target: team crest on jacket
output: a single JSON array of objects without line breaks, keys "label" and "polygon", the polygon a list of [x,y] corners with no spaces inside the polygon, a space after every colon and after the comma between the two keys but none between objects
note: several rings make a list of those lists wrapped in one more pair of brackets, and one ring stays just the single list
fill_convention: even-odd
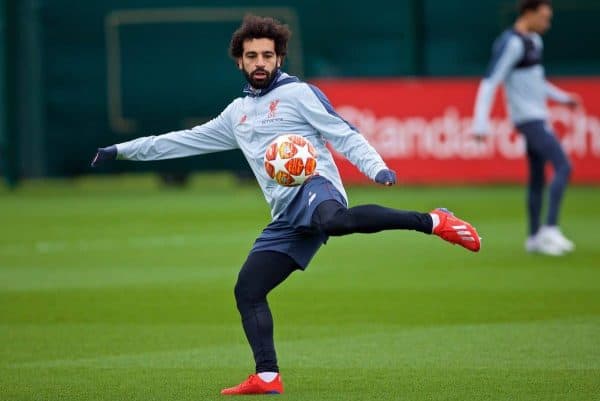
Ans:
[{"label": "team crest on jacket", "polygon": [[270,101],[268,107],[268,111],[263,119],[259,121],[260,124],[265,125],[284,121],[279,112],[278,106],[280,105],[280,99]]},{"label": "team crest on jacket", "polygon": [[245,123],[247,119],[247,115],[245,114],[243,115],[242,115],[240,119],[238,124],[240,125]]},{"label": "team crest on jacket", "polygon": [[277,107],[279,103],[280,100],[278,99],[270,102],[268,116],[268,118],[275,118],[276,116],[277,111]]}]

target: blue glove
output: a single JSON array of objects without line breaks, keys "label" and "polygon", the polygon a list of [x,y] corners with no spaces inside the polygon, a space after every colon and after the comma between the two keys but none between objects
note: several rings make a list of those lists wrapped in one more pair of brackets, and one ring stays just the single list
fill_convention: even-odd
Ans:
[{"label": "blue glove", "polygon": [[116,159],[117,155],[117,149],[116,145],[112,145],[104,148],[98,148],[96,154],[91,163],[91,167],[95,167],[100,164],[106,161],[111,161]]},{"label": "blue glove", "polygon": [[383,185],[390,186],[396,184],[396,173],[392,170],[388,169],[384,169],[379,171],[375,177],[374,181],[378,183]]}]

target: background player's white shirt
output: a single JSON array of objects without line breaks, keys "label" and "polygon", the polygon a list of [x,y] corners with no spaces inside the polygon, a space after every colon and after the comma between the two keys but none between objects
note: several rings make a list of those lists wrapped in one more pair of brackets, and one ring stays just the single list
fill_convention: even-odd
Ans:
[{"label": "background player's white shirt", "polygon": [[546,81],[544,68],[541,63],[543,50],[543,43],[540,35],[533,33],[525,35],[518,33],[512,29],[508,29],[494,42],[492,58],[486,76],[480,84],[476,99],[473,126],[473,132],[483,134],[489,133],[489,116],[498,84],[504,83],[508,104],[509,115],[514,124],[518,124],[530,121],[547,119],[548,115],[547,102],[547,97],[562,102],[568,101],[569,95]]},{"label": "background player's white shirt", "polygon": [[343,155],[372,180],[381,169],[388,168],[380,156],[361,134],[335,113],[328,100],[316,87],[300,81],[284,73],[279,73],[271,90],[235,99],[219,116],[208,122],[188,130],[176,131],[157,136],[144,137],[116,145],[119,159],[146,161],[184,157],[240,148],[247,160],[271,208],[271,216],[275,218],[290,204],[300,187],[282,187],[268,176],[264,168],[264,155],[267,147],[278,135],[294,133],[308,138],[318,151],[317,173],[330,180],[339,191],[347,198],[339,173],[332,156],[326,146],[326,142]]}]

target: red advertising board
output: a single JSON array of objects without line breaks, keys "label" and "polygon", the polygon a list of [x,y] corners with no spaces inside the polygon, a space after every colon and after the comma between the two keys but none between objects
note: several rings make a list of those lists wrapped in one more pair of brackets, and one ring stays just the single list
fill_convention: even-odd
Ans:
[{"label": "red advertising board", "polygon": [[[524,182],[527,176],[524,141],[507,118],[503,93],[499,89],[491,116],[491,135],[486,142],[475,142],[470,130],[474,103],[479,81],[475,79],[438,79],[416,80],[395,79],[391,80],[321,80],[313,82],[327,95],[337,112],[356,127],[379,152],[391,168],[397,171],[400,181],[406,183],[471,183]],[[572,181],[580,183],[600,183],[600,78],[552,79],[551,81],[566,91],[579,93],[585,108],[573,110],[563,105],[549,103],[550,122],[561,141],[573,165]],[[363,182],[367,179],[342,156],[336,154],[337,163],[346,182]]]}]

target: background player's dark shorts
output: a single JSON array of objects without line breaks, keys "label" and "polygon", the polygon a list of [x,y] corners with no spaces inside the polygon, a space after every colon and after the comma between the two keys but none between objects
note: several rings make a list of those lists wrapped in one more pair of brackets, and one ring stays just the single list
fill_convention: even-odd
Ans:
[{"label": "background player's dark shorts", "polygon": [[555,168],[561,168],[561,166],[569,165],[569,160],[560,142],[546,121],[542,120],[534,120],[516,125],[517,130],[525,137],[527,154],[528,158],[541,163],[548,161],[552,162]]},{"label": "background player's dark shorts", "polygon": [[301,268],[305,269],[321,245],[327,241],[328,236],[311,228],[311,222],[312,216],[318,205],[327,200],[334,200],[347,207],[346,201],[342,195],[329,180],[320,176],[314,176],[304,183],[298,193],[283,213],[266,227],[255,242],[251,252],[262,251],[275,251],[287,254],[295,260]]}]

